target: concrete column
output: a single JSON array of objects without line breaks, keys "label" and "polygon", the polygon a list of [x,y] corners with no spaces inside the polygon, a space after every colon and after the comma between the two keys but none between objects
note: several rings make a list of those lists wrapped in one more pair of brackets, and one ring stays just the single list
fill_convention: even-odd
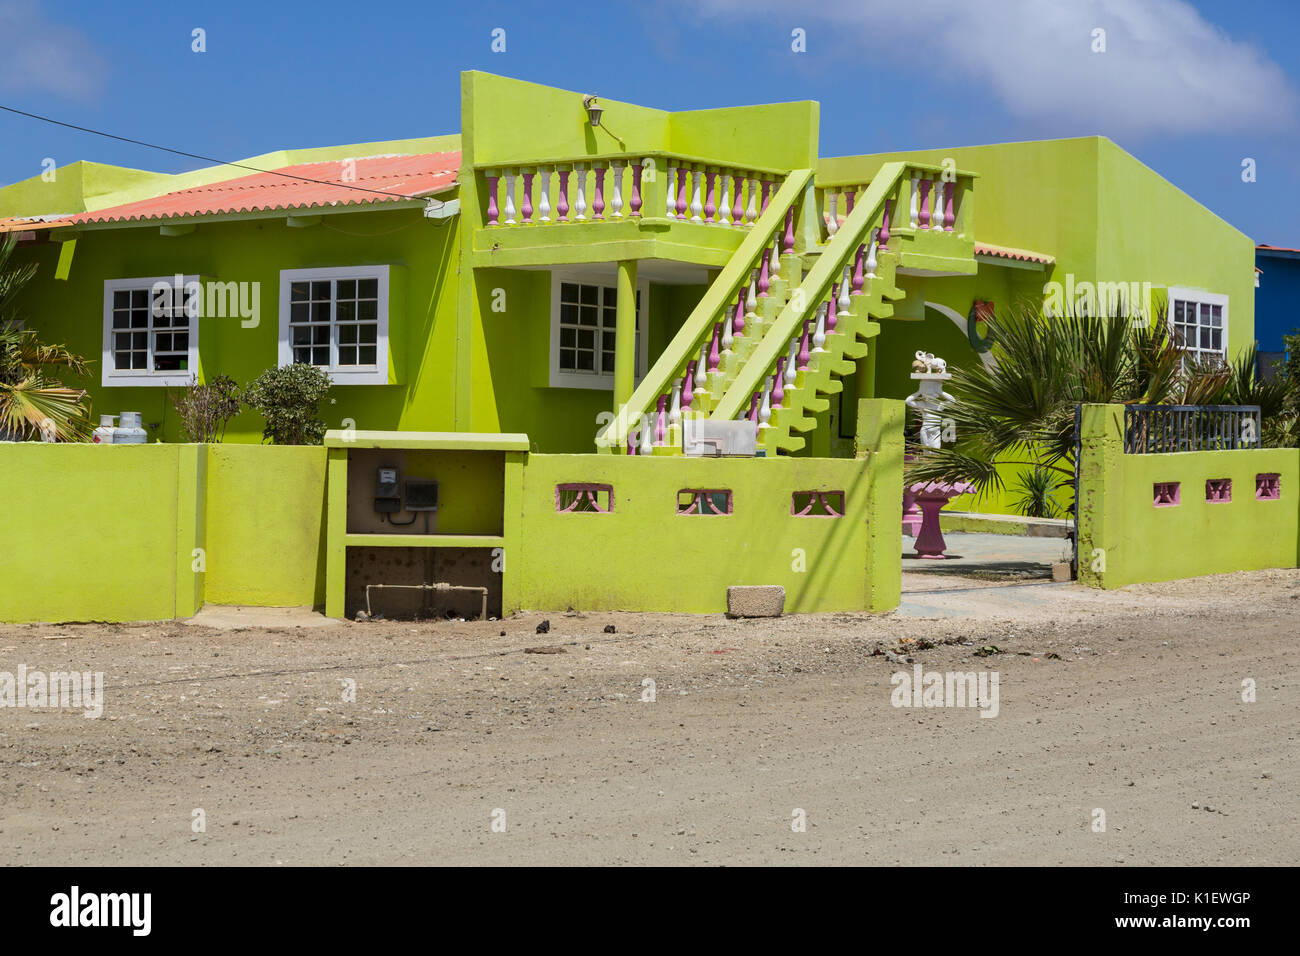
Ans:
[{"label": "concrete column", "polygon": [[624,260],[617,263],[617,295],[613,411],[616,412],[629,401],[633,393],[635,380],[637,260]]}]

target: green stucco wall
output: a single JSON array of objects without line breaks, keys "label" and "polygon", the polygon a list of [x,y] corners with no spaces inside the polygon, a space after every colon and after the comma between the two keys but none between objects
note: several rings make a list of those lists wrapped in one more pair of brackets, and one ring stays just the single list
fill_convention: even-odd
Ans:
[{"label": "green stucco wall", "polygon": [[[1243,570],[1296,567],[1300,553],[1300,449],[1269,449],[1140,455],[1123,453],[1123,405],[1088,405],[1083,410],[1079,540],[1079,578],[1083,583],[1102,588]],[[1256,475],[1279,473],[1281,496],[1278,500],[1255,500]],[[1156,508],[1152,488],[1158,482],[1180,482],[1180,504]],[[1206,501],[1206,480],[1226,478],[1232,481],[1231,502]]]}]

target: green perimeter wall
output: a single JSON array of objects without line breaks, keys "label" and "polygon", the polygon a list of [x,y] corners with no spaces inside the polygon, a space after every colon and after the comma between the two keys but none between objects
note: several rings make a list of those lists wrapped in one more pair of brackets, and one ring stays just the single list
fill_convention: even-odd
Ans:
[{"label": "green perimeter wall", "polygon": [[[1270,449],[1138,455],[1123,453],[1123,405],[1087,405],[1083,409],[1079,544],[1079,580],[1088,585],[1110,589],[1138,582],[1157,581],[1242,570],[1297,567],[1300,556],[1300,449]],[[1280,474],[1280,500],[1255,500],[1255,476],[1269,473]],[[1180,482],[1180,502],[1177,506],[1154,507],[1153,483]],[[1206,502],[1206,480],[1232,479],[1231,502]]]},{"label": "green perimeter wall", "polygon": [[0,526],[5,529],[0,558],[0,621],[76,620],[164,620],[192,616],[205,602],[265,606],[298,606],[324,603],[323,538],[325,450],[319,447],[208,446],[185,444],[118,446],[0,442]]}]

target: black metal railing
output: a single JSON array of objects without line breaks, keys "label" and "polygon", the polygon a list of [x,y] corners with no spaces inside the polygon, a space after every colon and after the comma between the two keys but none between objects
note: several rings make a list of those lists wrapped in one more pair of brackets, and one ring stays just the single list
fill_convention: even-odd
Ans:
[{"label": "black metal railing", "polygon": [[1259,406],[1194,405],[1126,405],[1124,417],[1124,452],[1128,454],[1157,454],[1192,451],[1249,449],[1262,447],[1261,436],[1262,419]]}]

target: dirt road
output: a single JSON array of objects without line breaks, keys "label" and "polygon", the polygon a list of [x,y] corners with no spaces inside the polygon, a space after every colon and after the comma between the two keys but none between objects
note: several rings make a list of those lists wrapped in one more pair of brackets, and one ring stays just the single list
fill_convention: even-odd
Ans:
[{"label": "dirt road", "polygon": [[[550,633],[534,633],[542,614],[483,624],[346,623],[300,628],[215,629],[183,624],[0,627],[0,671],[103,671],[105,711],[95,720],[73,710],[0,709],[0,841],[9,864],[583,864],[1295,864],[1300,857],[1300,676],[1300,572],[1240,574],[1104,593],[1048,584],[1035,603],[982,599],[970,618],[827,615],[754,622],[674,615],[549,615]],[[926,671],[998,672],[998,716],[970,707],[892,707],[892,674],[913,671],[908,655]],[[1242,702],[1246,680],[1254,680],[1256,701]],[[341,699],[355,680],[356,702]]]}]

